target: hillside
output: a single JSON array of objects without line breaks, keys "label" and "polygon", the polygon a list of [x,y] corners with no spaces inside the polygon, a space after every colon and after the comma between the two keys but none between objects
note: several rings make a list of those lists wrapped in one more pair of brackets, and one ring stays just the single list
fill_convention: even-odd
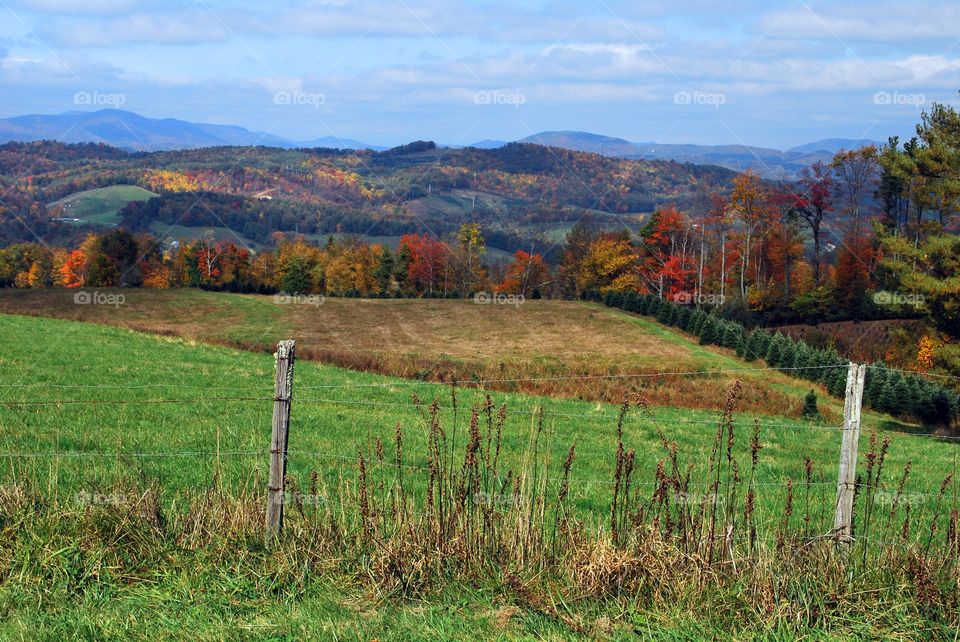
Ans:
[{"label": "hillside", "polygon": [[57,218],[64,219],[68,222],[98,226],[103,225],[117,225],[121,220],[120,211],[132,201],[145,201],[158,195],[156,193],[133,185],[116,185],[110,187],[100,188],[78,192],[49,204],[48,212]]},{"label": "hillside", "polygon": [[[363,541],[363,531],[338,532],[353,519],[338,512],[353,505],[358,456],[369,456],[373,505],[389,513],[382,487],[393,488],[395,472],[376,453],[384,442],[391,457],[398,425],[409,465],[400,478],[407,493],[423,497],[429,418],[411,403],[412,394],[427,404],[436,399],[438,417],[449,428],[457,423],[448,387],[347,371],[305,362],[297,364],[288,477],[292,492],[285,544],[266,549],[261,534],[273,372],[273,357],[86,324],[0,314],[0,332],[6,339],[0,379],[20,378],[21,386],[0,388],[5,444],[0,525],[5,535],[0,552],[1,637],[48,636],[81,629],[94,639],[156,635],[217,639],[239,629],[255,629],[260,636],[360,637],[392,639],[487,638],[492,626],[503,639],[596,638],[631,639],[638,620],[660,635],[721,634],[753,623],[739,599],[743,580],[706,589],[729,598],[695,609],[704,592],[682,599],[643,598],[624,615],[618,601],[580,592],[558,616],[512,574],[475,574],[438,590],[424,584],[414,600],[393,598],[376,584],[385,570],[376,551],[330,562],[332,547]],[[590,529],[610,513],[609,488],[616,445],[616,406],[494,393],[492,403],[504,405],[502,468],[526,472],[538,407],[542,408],[544,427],[540,474],[559,475],[569,444],[576,442],[577,459],[568,467],[567,506]],[[797,501],[796,531],[830,529],[839,432],[781,418],[760,417],[763,457],[756,471],[756,536],[771,549],[782,514],[782,490],[788,479],[803,480],[807,457],[811,468]],[[626,420],[624,434],[639,487],[653,483],[663,450],[656,429],[665,431],[696,480],[706,473],[717,413],[655,406]],[[896,434],[885,464],[895,477],[909,461],[922,461],[903,491],[918,525],[937,513],[926,498],[952,468],[954,443]],[[909,627],[945,627],[945,621],[910,610],[893,620],[867,612],[857,624],[880,636]],[[904,585],[891,594],[865,580],[844,592],[844,600],[904,600]],[[751,414],[737,412],[731,454],[749,463]],[[831,607],[797,628],[846,632],[846,612]],[[456,394],[464,433],[470,406],[483,403],[484,391],[462,385]],[[800,609],[811,596],[809,583],[801,590],[784,592],[780,608]],[[784,617],[775,610],[761,617],[773,627]],[[515,514],[506,502],[493,515]],[[564,591],[559,576],[549,591]],[[167,603],[177,616],[155,607]]]},{"label": "hillside", "polygon": [[[286,149],[323,147],[356,150],[382,150],[386,147],[344,138],[325,136],[307,140],[294,140],[237,126],[197,123],[170,118],[149,118],[122,109],[102,109],[94,111],[74,111],[53,115],[34,114],[0,119],[0,142],[26,142],[53,140],[65,143],[103,143],[129,151],[147,152],[194,149],[221,146],[266,146]],[[785,150],[735,144],[724,145],[674,144],[648,141],[638,142],[582,131],[545,131],[515,141],[615,157],[651,160],[668,160],[718,166],[737,171],[751,169],[770,179],[795,178],[802,168],[818,160],[828,160],[837,151],[882,143],[867,139],[832,138],[810,142]],[[494,149],[507,145],[509,141],[484,139],[468,146],[473,148]],[[464,145],[449,145],[460,149]]]},{"label": "hillside", "polygon": [[490,247],[510,254],[519,249],[554,250],[557,232],[586,217],[605,227],[637,231],[647,215],[663,203],[684,204],[696,200],[710,186],[724,191],[734,174],[726,170],[663,162],[632,161],[530,145],[510,145],[496,149],[440,149],[431,143],[419,142],[382,152],[317,149],[288,150],[265,147],[221,147],[182,151],[129,154],[103,145],[65,145],[50,142],[0,145],[0,187],[7,193],[0,207],[0,246],[42,237],[49,243],[75,241],[89,230],[55,220],[61,200],[92,189],[125,185],[155,192],[159,196],[122,212],[121,223],[134,231],[149,231],[156,223],[166,227],[227,228],[252,247],[268,243],[274,231],[295,232],[319,238],[332,234],[394,237],[413,232],[449,236],[465,223],[479,223]]},{"label": "hillside", "polygon": [[[814,385],[773,370],[752,371],[758,366],[737,358],[732,350],[700,345],[696,338],[648,319],[595,304],[569,301],[531,300],[519,305],[475,305],[473,301],[316,298],[315,304],[267,296],[204,292],[197,290],[117,290],[124,303],[117,306],[75,305],[73,290],[24,291],[0,290],[0,312],[32,315],[93,322],[212,343],[268,351],[282,338],[297,337],[301,356],[352,369],[436,381],[489,379],[493,389],[617,403],[638,393],[657,405],[711,410],[736,378],[743,378],[747,389],[741,407],[762,414],[799,417],[804,396]],[[822,413],[830,423],[839,423],[843,404],[818,386]],[[885,426],[908,430],[884,416]]]}]

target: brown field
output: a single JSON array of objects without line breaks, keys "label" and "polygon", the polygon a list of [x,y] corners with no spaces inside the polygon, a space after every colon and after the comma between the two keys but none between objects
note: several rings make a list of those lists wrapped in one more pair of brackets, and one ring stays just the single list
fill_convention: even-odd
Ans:
[{"label": "brown field", "polygon": [[[745,379],[744,411],[798,417],[809,384],[775,371],[741,372],[737,369],[763,367],[761,363],[745,364],[729,350],[700,346],[693,338],[644,318],[595,304],[567,301],[530,300],[520,305],[477,305],[471,300],[372,300],[328,298],[321,304],[277,304],[272,296],[242,295],[186,290],[101,290],[125,296],[122,306],[74,304],[74,290],[0,290],[0,312],[80,320],[254,350],[272,350],[278,340],[292,337],[298,341],[298,356],[363,371],[436,381],[485,381],[488,388],[591,400],[620,402],[640,395],[656,405],[716,409],[735,378]],[[821,391],[821,411],[831,423],[839,421],[841,406]],[[733,369],[690,376],[682,373]]]}]

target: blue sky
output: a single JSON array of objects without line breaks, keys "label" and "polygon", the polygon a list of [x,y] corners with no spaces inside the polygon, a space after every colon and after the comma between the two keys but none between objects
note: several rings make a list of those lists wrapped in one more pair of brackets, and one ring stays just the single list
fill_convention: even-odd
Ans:
[{"label": "blue sky", "polygon": [[960,2],[819,2],[582,0],[575,2],[404,0],[319,0],[311,2],[262,2],[98,0],[0,0],[0,117],[116,106],[148,116],[237,125],[301,140],[333,135],[376,144],[396,144],[419,138],[463,145],[487,138],[512,140],[545,130],[584,130],[633,140],[667,143],[746,144],[783,148],[826,137],[886,139],[889,135],[909,136],[923,108],[935,101],[956,104],[960,87]]}]

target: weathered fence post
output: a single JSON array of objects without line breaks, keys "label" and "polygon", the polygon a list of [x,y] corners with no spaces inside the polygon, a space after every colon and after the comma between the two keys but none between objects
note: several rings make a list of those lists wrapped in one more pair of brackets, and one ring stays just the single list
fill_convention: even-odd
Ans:
[{"label": "weathered fence post", "polygon": [[268,537],[279,536],[283,526],[284,486],[286,467],[291,399],[292,395],[295,352],[295,343],[292,339],[279,342],[276,354],[275,393],[273,410],[268,489],[266,516],[266,529]]},{"label": "weathered fence post", "polygon": [[845,398],[841,451],[840,456],[834,528],[834,533],[838,540],[848,542],[852,540],[852,528],[856,475],[856,467],[860,429],[862,400],[866,373],[866,364],[849,364]]}]

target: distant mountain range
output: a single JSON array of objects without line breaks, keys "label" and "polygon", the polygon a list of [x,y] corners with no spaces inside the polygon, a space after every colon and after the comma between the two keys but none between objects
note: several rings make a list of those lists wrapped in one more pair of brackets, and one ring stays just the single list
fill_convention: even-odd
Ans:
[{"label": "distant mountain range", "polygon": [[296,141],[262,132],[254,132],[238,126],[193,123],[176,119],[151,119],[129,111],[107,109],[91,112],[73,111],[55,115],[27,115],[0,120],[0,141],[26,142],[40,140],[55,140],[66,143],[89,142],[104,143],[130,151],[158,151],[223,146],[242,146],[257,145],[286,148],[309,148],[322,147],[348,149],[371,149],[380,150],[386,148],[349,139],[342,139],[330,136],[306,141]]},{"label": "distant mountain range", "polygon": [[[262,132],[254,132],[238,126],[193,123],[175,119],[151,119],[129,111],[106,109],[92,112],[73,111],[57,115],[30,115],[0,119],[0,142],[13,141],[57,140],[63,142],[100,142],[131,151],[157,151],[222,146],[258,145],[285,148],[312,148],[317,147],[382,150],[386,147],[331,136],[303,141],[297,141]],[[716,165],[737,171],[752,169],[767,178],[793,178],[805,167],[818,160],[828,161],[839,149],[851,149],[879,142],[865,139],[824,139],[785,150],[739,145],[664,144],[652,142],[632,142],[624,139],[577,131],[547,131],[517,141],[630,159],[671,160],[702,165]],[[506,145],[509,141],[483,140],[469,146],[493,150]]]},{"label": "distant mountain range", "polygon": [[805,167],[819,160],[826,162],[840,149],[854,149],[868,145],[881,145],[881,142],[865,139],[825,139],[805,144],[783,151],[775,149],[740,145],[724,145],[664,144],[652,142],[635,143],[623,139],[576,131],[554,131],[535,134],[519,141],[631,159],[662,160],[716,165],[737,171],[752,169],[767,178],[793,178]]}]

